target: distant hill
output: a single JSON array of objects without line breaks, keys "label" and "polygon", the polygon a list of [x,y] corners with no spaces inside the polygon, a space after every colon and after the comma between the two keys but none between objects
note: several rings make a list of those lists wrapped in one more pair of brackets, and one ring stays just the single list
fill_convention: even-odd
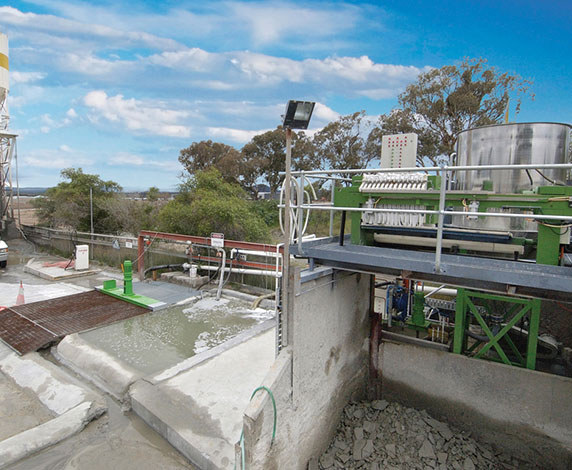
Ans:
[{"label": "distant hill", "polygon": [[[44,194],[45,192],[48,188],[30,187],[26,187],[22,188],[22,186],[19,190],[20,195],[23,196],[35,196]],[[16,194],[16,188],[14,188],[14,194]]]}]

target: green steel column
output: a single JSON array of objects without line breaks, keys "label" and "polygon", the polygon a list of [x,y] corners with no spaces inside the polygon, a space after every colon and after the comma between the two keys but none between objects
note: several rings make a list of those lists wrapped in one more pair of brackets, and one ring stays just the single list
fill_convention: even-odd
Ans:
[{"label": "green steel column", "polygon": [[132,283],[132,264],[130,260],[125,260],[124,263],[124,294],[129,296],[133,296],[134,295]]},{"label": "green steel column", "polygon": [[541,303],[540,299],[533,299],[529,302],[531,303],[530,316],[527,350],[526,359],[526,368],[535,370],[539,327],[540,315],[540,309]]},{"label": "green steel column", "polygon": [[538,264],[551,265],[557,266],[559,264],[560,246],[560,230],[562,229],[545,226],[547,225],[538,224],[538,230],[537,253],[536,260]]},{"label": "green steel column", "polygon": [[425,325],[424,304],[425,306],[424,296],[424,292],[415,292],[414,297],[412,313],[411,321],[413,325],[420,327],[424,327]]},{"label": "green steel column", "polygon": [[453,352],[457,354],[462,354],[465,336],[466,312],[466,297],[465,290],[459,287],[457,290],[456,306],[454,335]]}]

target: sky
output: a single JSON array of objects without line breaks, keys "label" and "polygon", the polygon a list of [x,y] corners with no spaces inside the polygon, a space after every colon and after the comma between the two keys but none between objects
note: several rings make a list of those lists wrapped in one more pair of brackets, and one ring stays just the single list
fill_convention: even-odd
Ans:
[{"label": "sky", "polygon": [[572,94],[569,81],[572,76],[572,0],[475,0],[269,1],[138,1],[86,2],[58,0],[11,1],[0,6],[0,30],[10,41],[10,93],[8,99],[11,130],[19,135],[17,146],[20,187],[50,187],[61,181],[60,171],[71,166],[119,183],[127,190],[144,190],[152,186],[171,191],[177,188],[183,168],[178,161],[179,151],[196,141],[213,140],[240,148],[255,135],[276,128],[289,98],[317,102],[308,132],[314,132],[340,116],[363,110],[371,120],[397,106],[397,95],[422,72],[445,65],[457,63],[465,57],[482,57],[498,69],[533,80],[534,101],[524,100],[519,116],[511,115],[511,121],[571,122]]}]

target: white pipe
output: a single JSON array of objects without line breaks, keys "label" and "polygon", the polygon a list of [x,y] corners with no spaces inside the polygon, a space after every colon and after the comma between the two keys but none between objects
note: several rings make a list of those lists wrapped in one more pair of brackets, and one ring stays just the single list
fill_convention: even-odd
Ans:
[{"label": "white pipe", "polygon": [[[244,274],[261,275],[276,277],[278,278],[281,277],[281,273],[277,273],[274,271],[260,270],[256,269],[234,268],[228,268],[226,267],[220,270],[226,272],[232,271],[232,273]],[[215,271],[219,269],[217,266],[200,266],[199,270]]]},{"label": "white pipe", "polygon": [[[224,278],[224,275],[225,269],[221,269],[220,277],[219,280],[219,284],[216,298],[217,302],[221,297]],[[226,263],[226,251],[222,248],[217,248],[217,251],[222,253],[222,256],[221,267],[225,268],[224,267]]]},{"label": "white pipe", "polygon": [[431,286],[423,286],[422,291],[428,294],[424,296],[427,298],[437,293],[437,291],[440,295],[451,296],[456,296],[457,294],[457,289],[451,288],[444,288],[444,284],[443,286],[436,288],[435,288]]}]

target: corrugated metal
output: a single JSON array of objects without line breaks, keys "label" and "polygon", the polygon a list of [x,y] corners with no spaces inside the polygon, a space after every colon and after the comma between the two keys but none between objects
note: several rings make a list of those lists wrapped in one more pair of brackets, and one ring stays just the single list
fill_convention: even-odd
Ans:
[{"label": "corrugated metal", "polygon": [[34,351],[64,337],[69,334],[87,330],[99,326],[111,323],[149,312],[148,310],[106,295],[96,291],[90,291],[84,293],[38,302],[8,308],[0,312],[0,338],[21,354]]}]

